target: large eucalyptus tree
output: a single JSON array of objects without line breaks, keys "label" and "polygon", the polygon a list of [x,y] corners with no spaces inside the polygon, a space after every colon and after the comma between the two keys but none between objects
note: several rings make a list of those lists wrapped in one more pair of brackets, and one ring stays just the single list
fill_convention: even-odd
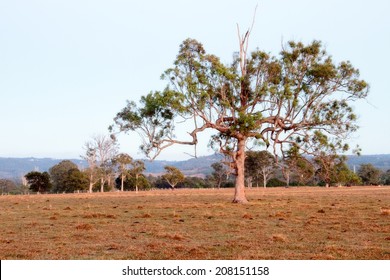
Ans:
[{"label": "large eucalyptus tree", "polygon": [[[131,102],[115,116],[115,126],[111,127],[115,132],[115,127],[124,132],[136,131],[142,136],[143,142],[141,148],[149,158],[156,158],[162,150],[174,144],[194,145],[198,144],[198,133],[212,129],[215,133],[210,140],[212,146],[231,158],[231,167],[235,172],[236,177],[234,202],[241,203],[247,202],[245,191],[245,166],[246,150],[249,145],[264,144],[278,159],[293,149],[301,154],[313,154],[325,147],[333,151],[347,148],[343,141],[349,134],[357,129],[355,115],[349,103],[366,96],[368,92],[368,84],[359,78],[359,71],[348,62],[334,63],[318,40],[306,45],[300,42],[289,42],[276,57],[259,50],[247,54],[249,30],[244,36],[240,36],[240,51],[234,55],[232,64],[224,65],[216,55],[207,54],[201,43],[193,39],[188,39],[183,42],[173,66],[164,72],[162,78],[168,80],[168,86],[162,91],[152,92],[142,97],[139,103]],[[174,133],[177,121],[185,121],[188,126],[188,139],[178,139]]]}]

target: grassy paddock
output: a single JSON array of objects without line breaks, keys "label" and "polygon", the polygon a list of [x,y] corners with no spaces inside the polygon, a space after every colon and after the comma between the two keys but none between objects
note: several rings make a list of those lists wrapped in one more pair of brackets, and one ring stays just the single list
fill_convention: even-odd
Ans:
[{"label": "grassy paddock", "polygon": [[251,203],[243,205],[231,204],[233,190],[187,190],[113,193],[95,194],[40,195],[0,196],[0,259],[386,259],[390,259],[390,187],[355,187],[351,188],[295,188],[251,189],[246,191]]}]

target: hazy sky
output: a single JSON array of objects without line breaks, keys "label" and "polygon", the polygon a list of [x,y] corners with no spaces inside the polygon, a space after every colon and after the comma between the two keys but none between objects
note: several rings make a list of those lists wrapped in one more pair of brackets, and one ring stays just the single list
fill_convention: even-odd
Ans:
[{"label": "hazy sky", "polygon": [[[348,59],[360,72],[362,78],[369,82],[371,89],[368,99],[353,105],[359,117],[360,128],[351,141],[351,145],[360,144],[364,154],[390,153],[390,94],[388,85],[390,58],[390,0],[353,1],[265,0],[225,0],[221,1],[201,0],[162,1],[94,0],[0,0],[0,157],[39,157],[74,158],[84,153],[82,147],[94,134],[105,134],[116,113],[126,105],[126,100],[139,100],[140,96],[165,87],[165,82],[160,80],[161,73],[172,65],[181,42],[189,36],[202,42],[207,52],[217,55],[226,63],[231,62],[232,53],[238,50],[236,23],[244,30],[250,26],[255,6],[258,5],[256,20],[250,42],[250,49],[260,48],[277,56],[283,43],[293,39],[309,43],[314,39],[321,40],[336,62]],[[139,158],[137,133],[120,137],[121,150]],[[160,159],[182,159],[186,157],[182,149],[174,147],[162,154]],[[203,155],[212,153],[204,142],[199,148],[199,154]]]}]

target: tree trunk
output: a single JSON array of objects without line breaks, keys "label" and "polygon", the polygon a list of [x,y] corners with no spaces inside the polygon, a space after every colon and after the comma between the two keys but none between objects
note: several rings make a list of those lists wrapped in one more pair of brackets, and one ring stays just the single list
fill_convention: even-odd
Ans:
[{"label": "tree trunk", "polygon": [[286,188],[289,188],[290,182],[290,172],[289,168],[281,169],[284,171],[282,171],[284,176],[286,180]]},{"label": "tree trunk", "polygon": [[108,188],[111,189],[112,188],[111,177],[110,175],[107,179]]},{"label": "tree trunk", "polygon": [[104,186],[105,182],[104,178],[101,178],[100,183],[101,181],[101,191],[103,194],[104,190]]},{"label": "tree trunk", "polygon": [[248,177],[247,180],[247,184],[248,188],[252,188],[252,177]]},{"label": "tree trunk", "polygon": [[261,172],[263,176],[263,187],[266,188],[267,186],[267,175],[268,177],[267,172],[267,170],[263,167],[261,170]]},{"label": "tree trunk", "polygon": [[138,193],[138,174],[136,174],[135,180],[136,178],[135,182],[136,180],[135,185],[136,189],[136,193]]},{"label": "tree trunk", "polygon": [[93,184],[94,186],[93,180],[93,176],[91,173],[90,177],[89,186],[89,193],[92,193],[93,191]]},{"label": "tree trunk", "polygon": [[286,187],[289,188],[290,184],[290,174],[288,173],[286,177]]},{"label": "tree trunk", "polygon": [[124,190],[124,174],[122,174],[121,177],[121,192],[125,191]]},{"label": "tree trunk", "polygon": [[235,186],[235,193],[233,201],[233,203],[247,203],[248,201],[245,194],[245,159],[246,155],[245,150],[246,139],[247,138],[243,137],[239,139],[238,138],[237,150],[237,154],[235,160],[236,177]]}]

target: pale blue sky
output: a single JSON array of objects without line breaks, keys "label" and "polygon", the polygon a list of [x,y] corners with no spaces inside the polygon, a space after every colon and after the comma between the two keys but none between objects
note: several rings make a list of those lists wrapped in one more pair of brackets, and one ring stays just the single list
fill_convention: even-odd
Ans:
[{"label": "pale blue sky", "polygon": [[[189,37],[199,40],[209,53],[214,53],[227,63],[238,48],[236,22],[243,30],[250,26],[255,6],[259,4],[249,49],[259,48],[277,55],[283,42],[293,39],[308,43],[314,39],[321,40],[335,61],[348,60],[360,70],[362,78],[370,83],[371,91],[367,100],[359,102],[354,106],[359,117],[360,130],[355,134],[351,144],[360,144],[364,154],[390,153],[390,93],[388,88],[390,57],[390,0],[359,1],[259,0],[234,1],[188,0],[177,1],[83,0],[0,0],[0,157],[47,157],[62,158],[77,157],[83,153],[82,146],[95,134],[107,133],[107,129],[116,113],[125,106],[127,100],[138,100],[140,96],[152,90],[162,89],[166,84],[159,79],[162,72],[172,65],[181,42]],[[129,153],[134,157],[139,157],[137,134],[120,137],[121,150]],[[187,157],[182,150],[174,147],[162,154],[160,159],[182,159]],[[199,148],[199,154],[204,155],[213,152],[207,149],[205,140]]]}]

